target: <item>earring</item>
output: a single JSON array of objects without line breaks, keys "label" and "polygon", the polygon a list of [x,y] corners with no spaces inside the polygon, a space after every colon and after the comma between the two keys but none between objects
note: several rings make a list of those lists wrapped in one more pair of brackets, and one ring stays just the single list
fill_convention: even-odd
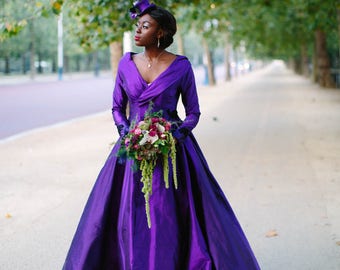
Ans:
[{"label": "earring", "polygon": [[158,49],[160,46],[160,39],[158,37],[158,41],[157,45]]}]

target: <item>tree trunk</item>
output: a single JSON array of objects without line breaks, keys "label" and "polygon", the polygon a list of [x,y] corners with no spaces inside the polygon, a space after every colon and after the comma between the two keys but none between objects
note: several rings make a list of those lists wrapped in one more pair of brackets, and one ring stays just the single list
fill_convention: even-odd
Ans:
[{"label": "tree trunk", "polygon": [[318,63],[317,54],[316,45],[314,41],[314,51],[312,61],[312,67],[313,65],[312,72],[312,80],[314,83],[318,83],[318,66],[317,61]]},{"label": "tree trunk", "polygon": [[88,54],[86,58],[86,71],[91,71],[93,64],[93,59],[94,61],[93,56],[92,54]]},{"label": "tree trunk", "polygon": [[299,57],[295,57],[294,60],[294,69],[295,73],[299,74],[300,76],[302,73],[302,67],[301,63],[302,63],[300,58]]},{"label": "tree trunk", "polygon": [[57,71],[57,62],[55,57],[53,57],[52,60],[52,73],[56,73]]},{"label": "tree trunk", "polygon": [[21,69],[22,74],[26,74],[26,58],[25,53],[22,53],[21,56],[21,68],[22,70]]},{"label": "tree trunk", "polygon": [[203,46],[207,61],[208,79],[209,86],[210,85],[215,85],[216,83],[215,77],[214,74],[214,63],[213,65],[211,50],[210,52],[209,46],[205,38],[202,39],[203,43]]},{"label": "tree trunk", "polygon": [[76,63],[76,71],[79,72],[81,71],[81,56],[80,55],[76,55],[75,59]]},{"label": "tree trunk", "polygon": [[307,51],[307,47],[305,42],[304,41],[301,45],[301,67],[302,75],[306,76],[304,77],[309,77],[309,64]]},{"label": "tree trunk", "polygon": [[237,48],[234,48],[233,52],[234,56],[234,61],[235,63],[233,75],[234,77],[238,77],[239,75],[239,69],[238,52]]},{"label": "tree trunk", "polygon": [[98,55],[98,50],[97,50],[93,52],[94,68],[94,74],[96,78],[97,76],[98,78],[100,69]]},{"label": "tree trunk", "polygon": [[71,72],[69,62],[70,62],[69,57],[68,55],[64,55],[63,64],[63,71],[64,73]]},{"label": "tree trunk", "polygon": [[327,51],[326,36],[324,32],[319,29],[315,32],[317,60],[318,74],[318,82],[320,86],[328,88],[333,88],[335,87],[335,83],[332,77],[331,78],[330,64],[330,60]]},{"label": "tree trunk", "polygon": [[40,52],[38,54],[38,73],[41,74],[43,73],[43,69],[41,65],[42,60],[42,56]]},{"label": "tree trunk", "polygon": [[228,32],[225,37],[224,51],[224,55],[225,73],[225,79],[226,81],[230,81],[231,79],[231,72],[230,55],[230,51],[231,47],[229,43]]},{"label": "tree trunk", "polygon": [[36,74],[35,65],[35,37],[34,24],[34,20],[31,20],[30,25],[29,23],[30,41],[30,77],[33,81],[34,79]]},{"label": "tree trunk", "polygon": [[178,47],[177,53],[180,55],[185,55],[184,43],[182,33],[179,31],[177,31],[177,49]]},{"label": "tree trunk", "polygon": [[338,42],[339,46],[339,56],[340,54],[340,5],[338,5],[337,11],[338,25],[338,34],[339,44]]},{"label": "tree trunk", "polygon": [[6,74],[10,74],[10,57],[7,55],[5,55],[5,68],[4,73]]},{"label": "tree trunk", "polygon": [[115,79],[118,68],[118,64],[122,56],[123,52],[123,47],[121,42],[119,41],[115,41],[110,44],[110,48],[111,64],[111,68],[113,76]]},{"label": "tree trunk", "polygon": [[[337,7],[337,11],[338,27],[338,48],[339,58],[340,56],[340,5],[338,5]],[[338,68],[339,68],[339,64],[338,63],[337,70],[338,70],[336,76],[340,76],[339,72],[340,72]],[[338,80],[337,82],[337,88],[338,86]],[[340,77],[337,77],[337,81],[338,79]]]}]

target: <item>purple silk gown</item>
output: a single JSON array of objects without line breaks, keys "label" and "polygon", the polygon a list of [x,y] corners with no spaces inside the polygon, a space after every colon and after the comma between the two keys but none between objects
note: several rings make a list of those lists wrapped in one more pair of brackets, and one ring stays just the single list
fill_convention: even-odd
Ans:
[{"label": "purple silk gown", "polygon": [[[117,157],[120,140],[114,147],[99,175],[87,202],[64,265],[64,270],[109,270],[206,270],[210,269],[225,270],[245,270],[260,269],[244,234],[226,198],[211,172],[205,159],[191,131],[198,122],[200,113],[194,77],[190,63],[186,57],[178,56],[166,70],[150,85],[145,82],[132,59],[132,53],[127,53],[120,62],[113,94],[113,115],[115,124],[128,128],[131,120],[141,120],[151,100],[154,104],[154,111],[163,110],[163,117],[178,124],[173,134],[177,139],[177,163],[178,189],[176,190],[170,181],[170,189],[165,189],[161,164],[156,165],[153,181],[153,192],[150,198],[151,230],[147,225],[144,196],[141,191],[140,172],[131,170],[132,164],[130,160],[122,162]],[[183,122],[178,118],[176,108],[180,96],[185,109],[186,116]],[[125,113],[127,104],[129,104],[129,119]],[[170,168],[169,181],[172,177]]]}]

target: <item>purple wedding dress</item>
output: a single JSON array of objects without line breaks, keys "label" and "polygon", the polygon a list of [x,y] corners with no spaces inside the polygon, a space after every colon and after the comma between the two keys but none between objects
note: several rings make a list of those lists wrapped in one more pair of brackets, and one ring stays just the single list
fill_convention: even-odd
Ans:
[{"label": "purple wedding dress", "polygon": [[[175,189],[170,180],[170,189],[165,189],[161,164],[156,165],[153,180],[153,192],[150,198],[151,230],[147,225],[144,196],[141,191],[140,172],[131,170],[132,160],[122,161],[117,157],[120,141],[115,145],[99,175],[87,202],[69,251],[63,269],[70,270],[199,270],[215,269],[220,270],[245,270],[260,269],[246,238],[226,198],[211,172],[205,159],[191,131],[198,122],[200,113],[194,77],[190,63],[186,57],[178,56],[164,72],[151,84],[145,82],[132,59],[132,53],[127,53],[120,62],[113,97],[113,116],[116,125],[128,129],[131,120],[141,120],[152,101],[154,111],[162,110],[164,118],[178,124],[172,135],[177,138],[177,163],[178,189]],[[181,122],[175,110],[180,96],[185,107],[186,118]],[[125,110],[129,103],[129,118],[126,117]],[[171,168],[169,179],[172,179]]]}]

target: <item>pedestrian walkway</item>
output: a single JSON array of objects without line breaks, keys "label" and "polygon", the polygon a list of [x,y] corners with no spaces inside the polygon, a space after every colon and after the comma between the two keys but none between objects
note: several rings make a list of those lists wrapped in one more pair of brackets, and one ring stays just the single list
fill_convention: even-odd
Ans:
[{"label": "pedestrian walkway", "polygon": [[[263,270],[337,270],[340,265],[340,200],[338,193],[340,185],[340,91],[321,89],[304,78],[298,76],[286,69],[282,62],[277,61],[264,69],[238,78],[231,82],[219,84],[215,87],[199,86],[199,92],[202,115],[201,120],[194,133],[207,159],[209,165],[237,215]],[[0,250],[0,266],[4,270],[60,269],[92,185],[111,148],[111,143],[117,139],[109,110],[105,112],[37,131],[18,138],[0,143]]]}]

